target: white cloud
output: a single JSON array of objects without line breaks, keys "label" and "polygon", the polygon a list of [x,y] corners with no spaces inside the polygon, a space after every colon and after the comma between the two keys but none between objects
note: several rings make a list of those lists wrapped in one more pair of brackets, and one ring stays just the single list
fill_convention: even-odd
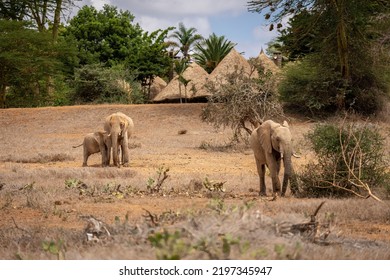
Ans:
[{"label": "white cloud", "polygon": [[180,21],[187,27],[194,27],[197,29],[197,33],[201,34],[203,36],[207,36],[211,33],[211,29],[210,24],[207,18],[203,17],[199,17],[177,18],[158,18],[151,16],[143,15],[145,16],[135,17],[135,21],[139,23],[143,30],[151,32],[160,29],[164,29],[170,27],[177,27]]},{"label": "white cloud", "polygon": [[112,0],[113,4],[127,9],[135,13],[139,13],[157,16],[174,16],[178,17],[197,16],[210,16],[223,13],[237,14],[239,12],[246,10],[245,6],[245,2],[234,0],[198,0],[194,1],[176,0]]},{"label": "white cloud", "polygon": [[93,5],[97,10],[101,10],[105,4],[112,5],[113,3],[109,0],[90,0],[90,5]]}]

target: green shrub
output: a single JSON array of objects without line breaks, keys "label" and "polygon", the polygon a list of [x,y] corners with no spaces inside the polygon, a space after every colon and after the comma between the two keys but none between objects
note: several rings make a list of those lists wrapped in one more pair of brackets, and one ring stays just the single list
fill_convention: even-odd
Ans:
[{"label": "green shrub", "polygon": [[310,112],[313,115],[326,111],[335,111],[335,97],[339,88],[340,80],[335,73],[331,74],[329,73],[325,75],[324,73],[329,72],[320,69],[318,65],[309,59],[307,59],[300,62],[290,64],[285,67],[284,77],[281,81],[278,88],[281,101],[285,103],[288,107],[292,107],[296,110],[306,113]]},{"label": "green shrub", "polygon": [[140,97],[139,90],[135,83],[132,81],[131,76],[127,74],[125,70],[120,66],[109,68],[96,64],[92,65],[86,65],[76,70],[75,74],[75,78],[73,82],[74,90],[74,102],[77,103],[143,103],[143,101]]},{"label": "green shrub", "polygon": [[334,70],[334,66],[326,64],[314,55],[310,55],[301,61],[289,64],[285,67],[284,76],[278,87],[281,101],[288,107],[306,114],[309,113],[313,116],[320,114],[328,114],[337,111],[352,111],[367,115],[373,114],[381,109],[381,100],[385,95],[386,89],[384,83],[380,80],[368,70],[362,73],[356,73],[351,76],[351,80],[346,80],[341,77],[340,73]]},{"label": "green shrub", "polygon": [[384,143],[377,127],[367,124],[363,125],[354,123],[348,124],[343,123],[339,126],[332,124],[319,124],[307,136],[312,146],[317,158],[318,162],[306,165],[299,177],[303,184],[304,195],[317,197],[322,196],[346,196],[352,194],[358,195],[363,197],[369,195],[369,191],[374,190],[379,191],[385,189],[390,192],[390,174],[387,169],[387,165],[384,156]]}]

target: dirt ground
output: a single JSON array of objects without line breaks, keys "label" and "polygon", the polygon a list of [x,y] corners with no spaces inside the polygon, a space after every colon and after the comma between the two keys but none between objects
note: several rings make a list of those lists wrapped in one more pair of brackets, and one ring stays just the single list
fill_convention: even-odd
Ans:
[{"label": "dirt ground", "polygon": [[[225,204],[241,204],[247,201],[255,201],[259,210],[268,215],[275,216],[287,204],[286,211],[293,210],[304,219],[322,201],[292,198],[288,193],[287,198],[280,198],[272,204],[258,197],[258,179],[252,151],[243,145],[232,149],[225,148],[232,136],[230,129],[217,130],[212,126],[199,120],[203,104],[161,104],[157,105],[106,105],[0,110],[0,228],[60,228],[72,230],[83,230],[86,222],[79,217],[92,215],[110,225],[119,217],[136,221],[149,212],[159,214],[169,211],[186,211],[206,208],[210,201],[209,197],[185,190],[192,190],[206,179],[215,182],[223,182],[226,190]],[[82,167],[82,148],[71,148],[81,143],[85,134],[103,130],[103,123],[106,116],[117,111],[125,113],[133,119],[135,126],[135,132],[131,140],[131,158],[130,167],[100,167],[100,154],[91,155],[88,163],[89,167]],[[390,244],[390,200],[385,200],[380,207],[385,217],[369,219],[367,210],[376,208],[377,203],[370,200],[353,199],[345,201],[328,200],[325,211],[337,212],[338,207],[355,208],[348,210],[358,213],[356,219],[344,218],[338,225],[338,231],[350,238],[361,238],[371,241],[380,241]],[[77,178],[87,186],[100,185],[128,187],[132,186],[141,190],[139,194],[121,199],[92,199],[65,188],[64,182]],[[303,157],[293,160],[297,170],[311,159],[311,155],[303,136],[314,126],[314,122],[291,118],[290,123],[296,149]],[[164,195],[146,195],[142,191],[147,189],[149,179],[157,179],[159,168],[169,168],[169,177],[163,184],[169,188]],[[37,194],[29,193],[27,188],[33,188],[41,192]],[[267,177],[268,190],[270,193],[270,181]]]}]

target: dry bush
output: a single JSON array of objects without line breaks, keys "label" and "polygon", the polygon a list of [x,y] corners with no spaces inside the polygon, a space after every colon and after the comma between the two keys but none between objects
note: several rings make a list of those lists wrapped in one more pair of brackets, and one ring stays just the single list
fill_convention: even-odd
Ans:
[{"label": "dry bush", "polygon": [[242,131],[244,131],[250,134],[252,129],[247,127],[249,123],[253,127],[263,120],[272,118],[281,119],[284,115],[281,105],[277,100],[274,83],[274,80],[271,73],[260,74],[258,78],[253,78],[245,74],[243,70],[236,68],[234,72],[228,74],[224,77],[224,81],[208,82],[206,85],[207,90],[211,93],[207,105],[202,112],[202,120],[211,123],[217,128],[224,127],[222,128],[230,127],[233,131],[234,135],[236,139],[245,138]]}]

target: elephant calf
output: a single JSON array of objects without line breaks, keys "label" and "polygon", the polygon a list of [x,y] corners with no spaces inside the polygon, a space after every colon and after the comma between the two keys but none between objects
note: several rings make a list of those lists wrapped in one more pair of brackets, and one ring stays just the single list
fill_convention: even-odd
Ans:
[{"label": "elephant calf", "polygon": [[90,155],[93,154],[101,152],[102,158],[102,166],[108,166],[109,164],[109,159],[108,155],[109,151],[108,147],[112,146],[111,145],[111,140],[110,135],[106,132],[93,132],[95,133],[90,133],[85,136],[82,144],[75,146],[72,147],[75,148],[79,147],[83,145],[83,166],[88,166],[87,161]]},{"label": "elephant calf", "polygon": [[[272,188],[274,196],[280,194],[284,196],[286,192],[289,181],[292,194],[296,194],[298,189],[291,159],[293,153],[292,138],[288,123],[279,124],[271,120],[268,120],[264,122],[253,131],[250,137],[250,143],[252,150],[253,150],[260,182],[260,195],[264,196],[266,195],[265,174],[265,167],[268,167],[272,181]],[[281,184],[279,178],[279,174],[282,160],[283,161],[284,169],[283,183]]]}]

